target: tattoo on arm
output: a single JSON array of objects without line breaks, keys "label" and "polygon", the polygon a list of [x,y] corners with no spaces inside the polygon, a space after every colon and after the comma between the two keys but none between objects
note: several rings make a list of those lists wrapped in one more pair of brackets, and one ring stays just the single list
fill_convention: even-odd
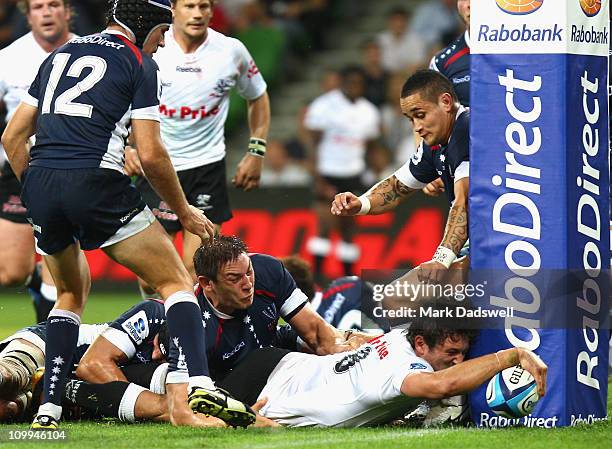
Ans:
[{"label": "tattoo on arm", "polygon": [[450,210],[445,232],[441,245],[442,246],[452,249],[457,254],[459,253],[468,238],[468,220],[467,205],[463,204],[459,205],[454,205]]},{"label": "tattoo on arm", "polygon": [[391,176],[373,187],[368,193],[372,206],[371,210],[375,213],[379,213],[391,210],[396,207],[399,203],[415,191],[401,183],[395,176]]}]

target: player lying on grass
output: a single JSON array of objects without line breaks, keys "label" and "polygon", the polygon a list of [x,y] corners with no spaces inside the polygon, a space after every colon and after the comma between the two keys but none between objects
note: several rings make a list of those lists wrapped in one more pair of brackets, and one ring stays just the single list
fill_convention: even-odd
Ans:
[{"label": "player lying on grass", "polygon": [[[432,319],[423,317],[415,320],[407,331],[395,330],[375,338],[355,351],[345,354],[334,354],[320,357],[273,348],[265,348],[254,352],[219,385],[246,403],[253,403],[256,399],[268,398],[260,412],[263,416],[283,425],[293,427],[315,426],[326,427],[354,427],[385,423],[415,408],[425,399],[442,399],[471,391],[504,369],[519,364],[534,376],[540,396],[545,395],[547,367],[533,352],[519,348],[511,348],[463,362],[471,341],[475,334],[473,330],[458,329],[456,321],[450,318]],[[446,302],[439,302],[432,307],[440,309],[454,306]],[[462,319],[462,326],[468,324]]]},{"label": "player lying on grass", "polygon": [[[0,422],[25,418],[32,403],[32,389],[40,378],[36,376],[37,370],[44,367],[44,361],[47,336],[45,322],[19,330],[0,342]],[[70,366],[77,364],[95,339],[101,335],[118,345],[113,353],[118,366],[125,366],[135,363],[139,364],[164,360],[168,346],[167,328],[160,327],[161,335],[151,333],[148,338],[138,338],[140,330],[147,325],[138,316],[128,312],[112,323],[88,324],[80,324],[77,348],[73,360],[68,362]],[[128,335],[135,336],[139,341],[127,349],[119,343],[127,339]],[[134,306],[130,311],[148,307],[152,301],[144,301]],[[128,389],[127,383],[124,388],[114,389],[120,400]],[[131,368],[126,370],[129,378],[139,371],[138,369]],[[124,410],[130,409],[130,399],[124,401]],[[129,390],[135,393],[143,390],[131,386]],[[156,303],[163,309],[164,304]]]},{"label": "player lying on grass", "polygon": [[[196,293],[205,329],[205,343],[208,367],[214,381],[224,377],[253,351],[260,348],[274,345],[277,337],[277,323],[281,317],[290,324],[307,346],[320,355],[350,350],[362,343],[364,339],[352,337],[348,343],[344,341],[344,333],[338,331],[324,321],[308,304],[308,298],[296,285],[292,277],[277,258],[261,254],[249,254],[243,242],[238,237],[218,236],[200,247],[193,258],[198,280]],[[151,302],[136,313],[130,320],[135,321],[140,317],[148,325],[138,328],[140,332],[128,332],[129,338],[123,335],[121,341],[106,333],[96,340],[80,363],[77,372],[79,378],[91,383],[106,383],[126,380],[118,366],[117,355],[129,353],[138,341],[158,332],[158,322],[164,318],[163,307]],[[170,366],[167,381],[169,388],[180,388],[186,381],[181,349],[172,342],[169,357]],[[154,405],[159,402],[159,395],[150,396],[147,392],[140,398],[144,405],[138,409],[147,410],[146,401],[150,399]],[[200,420],[201,425],[220,425],[217,419]],[[228,396],[226,407],[231,410],[234,401]],[[174,406],[182,407],[180,398]],[[185,405],[184,413],[192,413]],[[146,414],[138,417],[150,418]]]}]

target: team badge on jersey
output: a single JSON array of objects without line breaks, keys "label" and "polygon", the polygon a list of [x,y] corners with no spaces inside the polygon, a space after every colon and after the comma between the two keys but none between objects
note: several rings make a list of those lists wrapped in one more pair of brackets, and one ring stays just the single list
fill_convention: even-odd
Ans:
[{"label": "team badge on jersey", "polygon": [[427,366],[421,363],[412,363],[409,368],[411,370],[426,370],[427,368]]},{"label": "team badge on jersey", "polygon": [[149,329],[148,325],[147,316],[144,310],[142,310],[137,313],[128,319],[122,324],[122,328],[127,332],[137,345],[141,344],[148,337],[149,333]]}]

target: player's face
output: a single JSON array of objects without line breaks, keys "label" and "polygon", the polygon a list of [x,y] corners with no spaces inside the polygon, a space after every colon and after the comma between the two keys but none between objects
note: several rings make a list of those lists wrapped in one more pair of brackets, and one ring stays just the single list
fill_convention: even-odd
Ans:
[{"label": "player's face", "polygon": [[160,348],[159,343],[159,334],[156,334],[153,341],[153,345],[152,360],[155,361],[162,361],[166,359],[163,353]]},{"label": "player's face", "polygon": [[146,54],[151,55],[156,52],[159,47],[165,47],[164,37],[164,33],[169,30],[169,25],[163,25],[154,29],[149,35],[145,41],[143,45],[143,52]]},{"label": "player's face", "polygon": [[424,353],[421,357],[425,359],[434,369],[436,371],[448,368],[462,362],[464,360],[469,348],[469,340],[464,336],[456,336],[454,337],[448,337],[444,342],[439,344],[432,348],[425,345]]},{"label": "player's face", "polygon": [[255,277],[251,261],[247,254],[243,253],[234,261],[226,263],[219,271],[216,281],[210,282],[212,287],[221,311],[229,313],[234,310],[240,309],[244,309],[252,305],[253,301]]},{"label": "player's face", "polygon": [[69,31],[70,9],[65,7],[63,0],[31,0],[29,10],[27,14],[28,22],[34,35],[50,43],[53,43],[66,40]]},{"label": "player's face", "polygon": [[209,23],[212,16],[212,5],[210,0],[177,0],[173,8],[173,26],[176,32],[182,34],[191,39],[196,40],[202,39],[206,37]]},{"label": "player's face", "polygon": [[470,23],[470,0],[458,0],[457,5],[458,13],[468,29],[469,29]]},{"label": "player's face", "polygon": [[344,93],[349,99],[354,100],[358,99],[364,95],[365,87],[365,81],[363,77],[358,73],[351,73],[346,76],[342,83],[342,89]]},{"label": "player's face", "polygon": [[427,99],[422,98],[421,93],[416,93],[400,99],[400,104],[402,112],[412,123],[415,131],[429,146],[448,143],[454,122],[453,100],[450,94],[445,93],[439,96],[437,102],[433,102]]}]

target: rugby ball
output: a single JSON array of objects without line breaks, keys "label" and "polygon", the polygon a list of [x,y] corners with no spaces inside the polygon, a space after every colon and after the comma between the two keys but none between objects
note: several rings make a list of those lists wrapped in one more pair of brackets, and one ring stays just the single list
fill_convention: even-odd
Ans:
[{"label": "rugby ball", "polygon": [[517,366],[506,369],[497,374],[489,381],[486,392],[487,403],[493,412],[499,415],[510,419],[517,418],[528,415],[532,411],[539,399],[536,382],[531,374]]}]

